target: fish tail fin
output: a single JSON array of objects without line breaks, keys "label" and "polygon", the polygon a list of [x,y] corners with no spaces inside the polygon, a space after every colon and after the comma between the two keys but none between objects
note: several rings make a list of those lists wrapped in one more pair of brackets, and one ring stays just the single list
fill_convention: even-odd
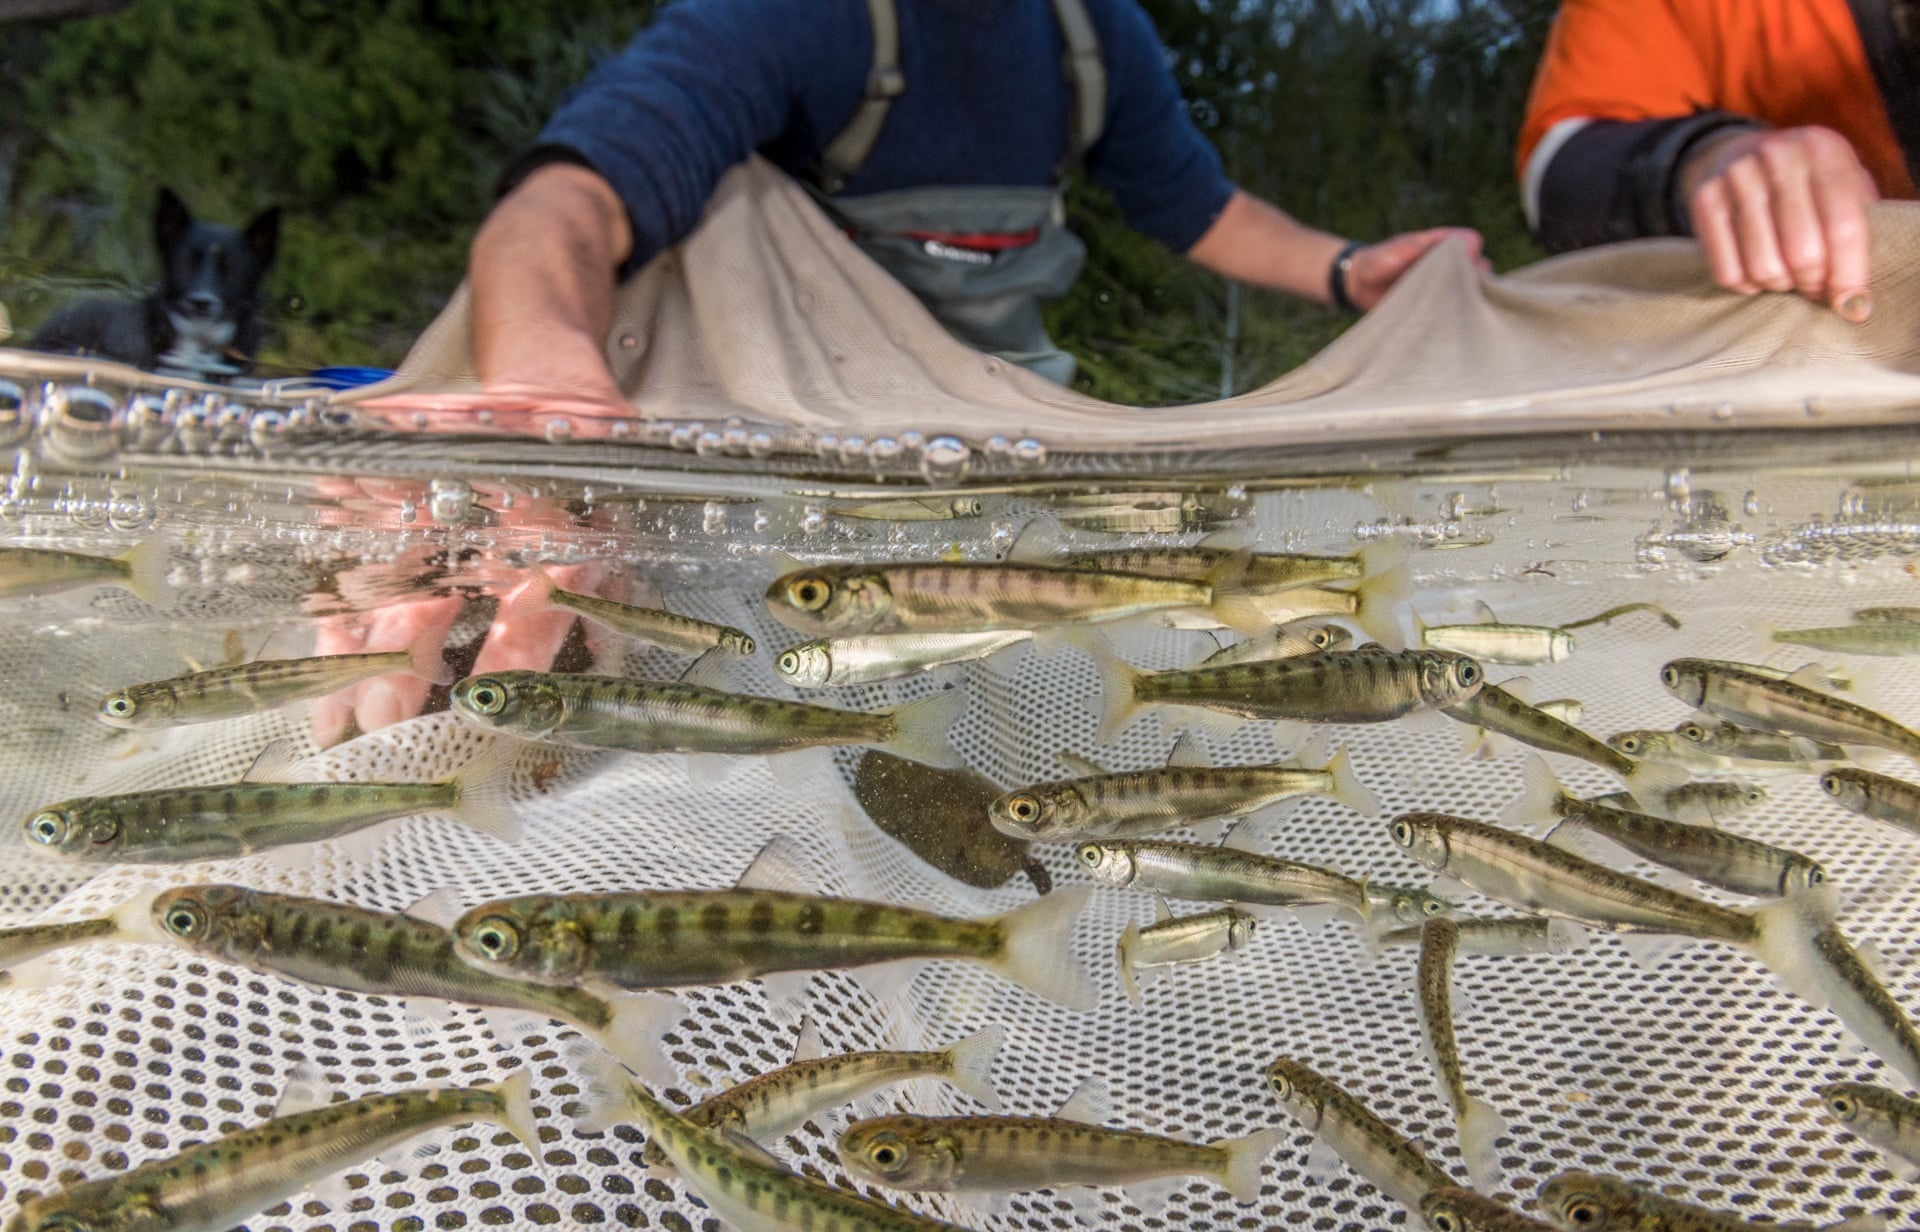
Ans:
[{"label": "fish tail fin", "polygon": [[1000,954],[988,962],[1006,978],[1070,1009],[1089,1010],[1098,1002],[1098,989],[1089,972],[1073,953],[1071,938],[1074,922],[1089,901],[1093,887],[1083,885],[1056,891],[998,918],[1003,940]]},{"label": "fish tail fin", "polygon": [[532,1070],[524,1066],[502,1081],[493,1085],[492,1089],[502,1103],[497,1118],[499,1123],[516,1137],[530,1151],[538,1156],[542,1151],[535,1112],[532,1103]]},{"label": "fish tail fin", "polygon": [[667,1059],[664,1038],[685,1017],[686,1007],[676,996],[642,994],[614,996],[608,999],[609,1021],[591,1036],[609,1053],[646,1081],[659,1086],[671,1085],[678,1076]]},{"label": "fish tail fin", "polygon": [[1238,1203],[1245,1205],[1259,1201],[1263,1185],[1262,1172],[1265,1159],[1275,1148],[1292,1136],[1292,1128],[1274,1127],[1253,1132],[1242,1138],[1220,1140],[1214,1144],[1226,1152],[1226,1162],[1220,1177],[1221,1182]]},{"label": "fish tail fin", "polygon": [[1356,590],[1354,620],[1367,635],[1393,651],[1404,648],[1407,638],[1397,609],[1413,600],[1414,592],[1410,561],[1411,549],[1405,542],[1390,540],[1362,550],[1360,554],[1366,573]]},{"label": "fish tail fin", "polygon": [[1686,768],[1678,765],[1646,761],[1637,764],[1625,778],[1629,793],[1641,806],[1662,816],[1668,816],[1667,793],[1689,782],[1692,776]]},{"label": "fish tail fin", "polygon": [[1529,757],[1525,767],[1522,792],[1501,814],[1500,823],[1529,834],[1536,833],[1541,826],[1551,823],[1558,817],[1558,800],[1564,792],[1563,785],[1544,758],[1536,753]]},{"label": "fish tail fin", "polygon": [[949,689],[890,711],[890,735],[881,747],[887,752],[905,759],[941,769],[965,769],[964,761],[950,743],[949,733],[964,715],[967,697],[965,690]]},{"label": "fish tail fin", "polygon": [[1507,1122],[1492,1105],[1469,1095],[1457,1122],[1464,1162],[1475,1187],[1483,1192],[1491,1192],[1498,1188],[1501,1171],[1496,1142],[1508,1132]]},{"label": "fish tail fin", "polygon": [[616,1125],[638,1121],[632,1095],[633,1079],[614,1056],[603,1050],[583,1043],[569,1050],[566,1059],[580,1090],[581,1097],[565,1106],[577,1131],[589,1133],[604,1132]]},{"label": "fish tail fin", "polygon": [[1142,708],[1137,696],[1137,684],[1144,676],[1118,655],[1110,652],[1101,652],[1093,655],[1100,674],[1102,706],[1096,740],[1103,745],[1115,739]]},{"label": "fish tail fin", "polygon": [[546,570],[536,568],[530,571],[526,579],[500,607],[500,618],[509,620],[526,618],[549,610],[553,607],[552,596],[558,587]]},{"label": "fish tail fin", "polygon": [[1129,1001],[1136,1008],[1143,1007],[1143,998],[1133,970],[1131,958],[1132,950],[1140,931],[1137,922],[1129,922],[1117,942],[1115,950],[1116,962]]},{"label": "fish tail fin", "polygon": [[144,603],[155,604],[163,603],[171,593],[166,579],[170,566],[170,558],[164,538],[159,534],[154,534],[115,559],[127,569],[126,588]]},{"label": "fish tail fin", "polygon": [[510,739],[497,739],[464,767],[452,778],[456,799],[448,814],[465,825],[509,843],[518,842],[523,832],[514,811],[511,790],[520,742]]},{"label": "fish tail fin", "polygon": [[124,939],[159,944],[169,940],[153,922],[151,914],[152,905],[165,888],[157,886],[136,893],[113,908],[109,913],[117,936]]},{"label": "fish tail fin", "polygon": [[406,669],[409,674],[442,686],[449,686],[455,682],[454,674],[443,658],[442,649],[445,631],[430,621],[405,649],[410,661]]},{"label": "fish tail fin", "polygon": [[1377,816],[1380,808],[1376,794],[1354,773],[1347,748],[1337,751],[1323,769],[1330,777],[1329,798],[1365,816]]},{"label": "fish tail fin", "polygon": [[[1875,1024],[1849,1021],[1848,1010],[1857,1004],[1857,996],[1835,996],[1833,991],[1861,980],[1874,981],[1868,960],[1859,954],[1835,925],[1835,901],[1832,882],[1822,886],[1763,906],[1752,913],[1753,928],[1748,948],[1793,992],[1815,1007],[1835,1009],[1845,1027],[1911,1086],[1920,1086],[1920,1059],[1916,1059],[1910,1029],[1899,1033],[1908,1037],[1888,1047],[1873,1047],[1871,1041],[1880,1033]],[[1859,969],[1849,973],[1835,965],[1850,956]]]},{"label": "fish tail fin", "polygon": [[993,1112],[998,1114],[1004,1106],[1001,1097],[993,1085],[990,1072],[1006,1036],[1005,1024],[994,1023],[948,1047],[945,1051],[947,1069],[946,1078],[954,1086]]}]

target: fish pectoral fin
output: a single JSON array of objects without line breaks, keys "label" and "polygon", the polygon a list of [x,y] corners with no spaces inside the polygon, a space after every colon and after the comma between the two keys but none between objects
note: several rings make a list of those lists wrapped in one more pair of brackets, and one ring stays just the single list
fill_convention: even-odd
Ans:
[{"label": "fish pectoral fin", "polygon": [[[1190,1178],[1182,1173],[1168,1176],[1153,1178],[1128,1184],[1125,1188],[1126,1199],[1147,1217],[1159,1216],[1172,1196],[1189,1183]],[[1097,1191],[1085,1191],[1093,1193],[1097,1199]]]},{"label": "fish pectoral fin", "polygon": [[818,883],[804,850],[791,835],[779,834],[767,841],[737,881],[738,889],[805,894],[815,892]]},{"label": "fish pectoral fin", "polygon": [[712,753],[688,753],[683,756],[690,786],[698,790],[712,790],[723,785],[743,768],[746,758],[732,755]]},{"label": "fish pectoral fin", "polygon": [[1429,884],[1427,891],[1437,897],[1456,904],[1471,896],[1475,892],[1463,882],[1449,874],[1442,873]]},{"label": "fish pectoral fin", "polygon": [[1189,827],[1196,843],[1210,846],[1219,842],[1226,829],[1226,823],[1218,818],[1189,823]]},{"label": "fish pectoral fin", "polygon": [[309,1183],[305,1191],[310,1197],[324,1205],[330,1212],[341,1213],[347,1210],[353,1196],[353,1190],[347,1179],[360,1167],[356,1164]]},{"label": "fish pectoral fin", "polygon": [[1293,908],[1293,914],[1305,931],[1320,933],[1339,912],[1339,908],[1336,904],[1316,903],[1312,904],[1302,904]]},{"label": "fish pectoral fin", "polygon": [[1303,1165],[1306,1175],[1318,1181],[1324,1182],[1341,1176],[1345,1168],[1345,1161],[1323,1135],[1316,1136],[1307,1153]]},{"label": "fish pectoral fin", "polygon": [[881,1010],[904,1003],[909,986],[922,969],[923,963],[917,959],[905,959],[846,970],[845,974],[861,987]]},{"label": "fish pectoral fin", "polygon": [[[295,773],[295,769],[304,758],[292,738],[282,738],[265,745],[257,754],[240,781],[246,783],[294,783],[302,781],[302,776]],[[326,776],[308,774],[307,779],[318,779]]]},{"label": "fish pectoral fin", "polygon": [[1628,958],[1638,967],[1646,971],[1655,971],[1664,965],[1674,954],[1688,943],[1685,938],[1662,934],[1623,933],[1619,938]]},{"label": "fish pectoral fin", "polygon": [[788,1170],[787,1164],[760,1143],[734,1129],[722,1129],[719,1136],[726,1145],[743,1155],[762,1163],[784,1171]]},{"label": "fish pectoral fin", "polygon": [[760,980],[765,991],[770,1011],[780,1018],[791,1019],[798,1016],[804,1008],[813,973],[805,971],[773,972],[762,976]]},{"label": "fish pectoral fin", "polygon": [[1166,764],[1169,768],[1212,768],[1214,762],[1197,733],[1189,730],[1176,739],[1170,751]]}]

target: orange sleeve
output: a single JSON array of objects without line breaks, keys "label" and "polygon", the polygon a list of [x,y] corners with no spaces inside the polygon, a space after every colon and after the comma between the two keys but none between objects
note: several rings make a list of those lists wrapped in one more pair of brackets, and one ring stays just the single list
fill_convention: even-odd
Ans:
[{"label": "orange sleeve", "polygon": [[1579,117],[1632,121],[1682,116],[1715,104],[1706,65],[1668,0],[1565,0],[1556,16],[1529,97],[1516,158],[1518,176],[1524,181],[1528,159],[1544,135],[1559,121]]}]

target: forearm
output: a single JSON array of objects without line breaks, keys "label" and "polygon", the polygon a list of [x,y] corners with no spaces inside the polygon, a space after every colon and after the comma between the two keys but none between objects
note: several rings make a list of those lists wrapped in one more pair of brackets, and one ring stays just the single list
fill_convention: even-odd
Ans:
[{"label": "forearm", "polygon": [[500,202],[476,235],[469,260],[474,355],[481,380],[490,387],[525,383],[574,365],[592,364],[596,381],[606,382],[603,346],[612,321],[615,272],[631,250],[631,234],[624,207],[609,185],[594,172],[573,164],[550,164],[534,171]]},{"label": "forearm", "polygon": [[1321,303],[1329,303],[1329,270],[1345,243],[1344,239],[1302,224],[1268,202],[1245,191],[1236,191],[1214,223],[1186,253],[1190,260],[1221,275]]}]

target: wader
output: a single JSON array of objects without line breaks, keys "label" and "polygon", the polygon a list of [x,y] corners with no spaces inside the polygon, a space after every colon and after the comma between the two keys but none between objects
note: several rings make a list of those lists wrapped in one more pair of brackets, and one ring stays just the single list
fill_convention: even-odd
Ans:
[{"label": "wader", "polygon": [[1052,343],[1041,318],[1041,302],[1067,293],[1081,272],[1086,256],[1084,243],[1064,225],[1064,184],[1068,175],[1102,132],[1106,101],[1106,77],[1095,33],[1081,0],[1052,0],[1067,48],[1062,69],[1072,89],[1072,131],[1052,186],[940,186],[847,197],[838,195],[867,157],[878,138],[890,105],[906,86],[898,62],[898,26],[893,0],[867,0],[874,31],[874,56],[865,98],[846,129],[822,150],[809,191],[868,255],[916,295],[950,333],[972,346],[1067,385],[1076,371],[1075,358]]}]

